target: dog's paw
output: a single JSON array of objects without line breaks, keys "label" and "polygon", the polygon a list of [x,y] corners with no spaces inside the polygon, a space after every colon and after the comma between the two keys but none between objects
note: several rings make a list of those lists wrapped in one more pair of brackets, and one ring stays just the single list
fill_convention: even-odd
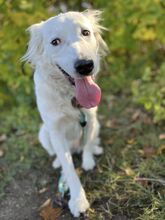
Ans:
[{"label": "dog's paw", "polygon": [[58,158],[57,158],[53,161],[52,166],[55,170],[56,169],[60,168],[61,166],[60,162]]},{"label": "dog's paw", "polygon": [[99,146],[94,146],[93,149],[93,154],[96,155],[101,155],[103,152],[103,148]]},{"label": "dog's paw", "polygon": [[95,161],[93,155],[91,153],[87,153],[83,155],[83,159],[82,168],[87,171],[90,170],[92,170],[95,166]]},{"label": "dog's paw", "polygon": [[87,212],[86,211],[89,207],[89,203],[87,199],[86,198],[85,193],[81,194],[78,198],[71,198],[68,205],[69,205],[69,208],[74,217],[78,217],[80,216],[80,212],[81,213]]}]

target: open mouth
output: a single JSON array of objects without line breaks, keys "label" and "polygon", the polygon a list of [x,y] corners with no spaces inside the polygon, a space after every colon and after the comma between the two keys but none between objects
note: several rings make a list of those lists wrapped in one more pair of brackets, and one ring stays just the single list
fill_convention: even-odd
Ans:
[{"label": "open mouth", "polygon": [[80,107],[81,106],[88,109],[95,107],[98,105],[101,99],[101,90],[97,84],[94,81],[92,76],[85,76],[81,78],[73,78],[61,67],[57,64],[57,66],[62,73],[67,77],[71,84],[75,86],[75,95],[74,100],[75,98]]},{"label": "open mouth", "polygon": [[74,78],[71,77],[62,67],[57,64],[56,64],[59,69],[67,78],[71,84],[72,85],[76,86],[75,85],[75,81]]}]

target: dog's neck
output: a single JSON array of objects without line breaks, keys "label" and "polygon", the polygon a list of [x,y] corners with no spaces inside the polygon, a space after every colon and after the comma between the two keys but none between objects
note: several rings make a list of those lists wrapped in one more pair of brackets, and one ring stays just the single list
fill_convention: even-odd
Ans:
[{"label": "dog's neck", "polygon": [[38,86],[38,85],[41,87],[47,88],[52,95],[53,96],[58,99],[62,99],[60,100],[62,101],[66,100],[69,105],[71,103],[71,99],[74,97],[74,93],[75,94],[73,85],[71,85],[70,81],[62,74],[58,68],[43,68],[46,66],[36,66],[36,71],[35,69],[34,77],[35,85]]}]

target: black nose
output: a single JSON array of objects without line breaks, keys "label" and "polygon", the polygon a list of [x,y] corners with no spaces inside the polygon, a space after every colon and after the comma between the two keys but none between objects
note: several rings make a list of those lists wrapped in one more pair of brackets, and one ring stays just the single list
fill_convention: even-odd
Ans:
[{"label": "black nose", "polygon": [[94,67],[94,64],[92,60],[87,60],[81,59],[83,60],[79,60],[75,62],[75,68],[78,73],[85,76],[92,75],[92,73],[91,73]]}]

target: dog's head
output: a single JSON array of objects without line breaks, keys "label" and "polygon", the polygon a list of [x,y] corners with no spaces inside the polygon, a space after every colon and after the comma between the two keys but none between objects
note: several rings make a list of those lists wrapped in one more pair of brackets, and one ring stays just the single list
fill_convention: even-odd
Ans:
[{"label": "dog's head", "polygon": [[51,18],[41,23],[35,24],[28,28],[28,30],[30,33],[30,39],[27,52],[23,58],[26,61],[30,62],[34,66],[41,65],[46,62],[63,72],[69,75],[75,79],[79,79],[87,77],[97,73],[99,69],[99,63],[100,55],[104,54],[106,50],[106,45],[104,41],[101,36],[101,32],[103,27],[99,25],[100,17],[101,14],[100,11],[91,11],[89,10],[81,13],[79,12],[68,12]]},{"label": "dog's head", "polygon": [[103,27],[99,25],[101,11],[89,11],[89,10],[81,13],[77,12],[68,12],[51,18],[41,23],[35,24],[28,28],[28,30],[30,33],[30,39],[27,52],[23,58],[25,60],[31,63],[35,66],[38,62],[42,63],[47,60],[53,65],[58,65],[74,78],[81,77],[81,75],[88,75],[97,72],[99,63],[99,59],[100,55],[104,54],[106,49],[106,45],[101,36],[101,31]]}]

